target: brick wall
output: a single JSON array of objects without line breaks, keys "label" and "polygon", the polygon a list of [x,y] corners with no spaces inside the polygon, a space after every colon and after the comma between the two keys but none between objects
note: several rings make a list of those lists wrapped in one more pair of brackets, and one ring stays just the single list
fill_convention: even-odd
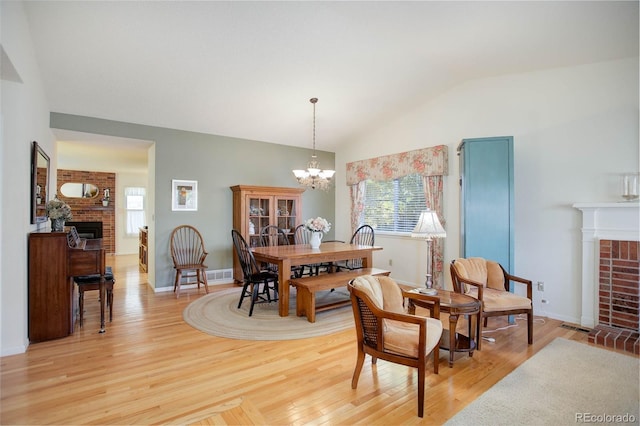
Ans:
[{"label": "brick wall", "polygon": [[589,341],[605,346],[620,349],[636,354],[640,354],[640,261],[639,250],[640,242],[630,241],[600,240],[599,281],[599,303],[598,324],[589,336]]},{"label": "brick wall", "polygon": [[[92,221],[103,222],[103,244],[107,254],[111,254],[115,253],[115,180],[115,173],[96,172],[69,170],[58,169],[57,172],[57,190],[58,198],[66,202],[71,208],[73,216],[73,221],[77,222]],[[71,198],[63,196],[59,188],[65,183],[85,183],[92,184],[98,187],[99,193],[97,197],[93,198]],[[107,187],[111,195],[110,201],[108,207],[103,207],[102,202],[102,194]]]}]

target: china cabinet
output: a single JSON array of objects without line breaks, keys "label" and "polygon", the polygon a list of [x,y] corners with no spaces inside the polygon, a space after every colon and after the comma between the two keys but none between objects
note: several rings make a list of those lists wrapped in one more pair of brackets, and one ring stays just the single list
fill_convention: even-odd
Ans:
[{"label": "china cabinet", "polygon": [[[260,230],[269,225],[274,225],[284,232],[292,244],[295,227],[302,222],[302,194],[305,188],[268,187],[262,186],[237,185],[231,187],[233,194],[233,228],[239,231],[247,243],[252,247],[260,247]],[[243,275],[235,252],[233,256],[234,268],[234,280],[242,283]]]}]

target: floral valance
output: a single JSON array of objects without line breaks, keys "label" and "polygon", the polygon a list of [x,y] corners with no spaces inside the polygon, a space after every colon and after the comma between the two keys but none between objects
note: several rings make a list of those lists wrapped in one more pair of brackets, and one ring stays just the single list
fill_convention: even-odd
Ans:
[{"label": "floral valance", "polygon": [[369,179],[379,181],[396,179],[411,174],[419,174],[425,176],[448,175],[448,148],[445,144],[432,147],[411,151],[347,163],[346,168],[346,183],[350,186],[362,181]]}]

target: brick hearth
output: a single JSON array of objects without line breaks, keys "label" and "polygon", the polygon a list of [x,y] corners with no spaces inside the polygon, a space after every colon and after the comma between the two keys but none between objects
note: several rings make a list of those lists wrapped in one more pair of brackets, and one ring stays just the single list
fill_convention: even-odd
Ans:
[{"label": "brick hearth", "polygon": [[599,285],[598,324],[589,334],[589,342],[608,347],[626,351],[637,355],[640,354],[640,272],[639,241],[600,240]]}]

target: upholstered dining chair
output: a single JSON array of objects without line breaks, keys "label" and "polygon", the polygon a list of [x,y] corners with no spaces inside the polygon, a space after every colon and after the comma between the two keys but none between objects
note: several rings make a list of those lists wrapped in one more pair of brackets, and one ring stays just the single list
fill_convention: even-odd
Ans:
[{"label": "upholstered dining chair", "polygon": [[[366,224],[361,226],[355,231],[350,240],[350,244],[355,244],[369,246],[373,246],[375,242],[375,234],[373,229],[370,225],[366,225]],[[351,259],[346,261],[337,263],[337,270],[344,269],[353,270],[362,268],[362,259]]]},{"label": "upholstered dining chair", "polygon": [[433,302],[433,318],[411,315],[404,311],[402,290],[393,279],[385,276],[361,276],[351,281],[348,285],[355,322],[358,349],[356,365],[352,380],[352,388],[356,390],[359,377],[367,354],[371,356],[374,365],[378,358],[391,362],[417,368],[418,372],[418,416],[423,418],[424,408],[424,391],[427,359],[433,352],[433,372],[438,374],[439,352],[439,344],[443,329],[439,316],[440,306],[438,297],[429,297]]},{"label": "upholstered dining chair", "polygon": [[199,291],[201,282],[204,286],[205,292],[208,293],[208,284],[206,274],[207,266],[203,263],[208,254],[205,248],[204,242],[201,234],[195,227],[188,225],[182,225],[175,228],[172,232],[170,238],[170,251],[176,273],[174,285],[174,291],[179,298],[181,282],[184,273],[195,272],[196,281]]},{"label": "upholstered dining chair", "polygon": [[[479,351],[481,347],[483,328],[487,326],[488,317],[522,314],[527,314],[528,338],[528,345],[533,344],[533,317],[532,284],[530,280],[511,275],[497,262],[478,257],[460,258],[451,261],[450,268],[454,291],[472,296],[481,301],[482,307],[478,317],[479,324],[477,346]],[[524,285],[527,293],[526,297],[515,294],[509,291],[511,282]]]},{"label": "upholstered dining chair", "polygon": [[[251,297],[251,302],[249,316],[252,316],[254,305],[257,303],[269,302],[278,300],[278,274],[268,270],[261,270],[258,266],[253,254],[248,245],[240,233],[235,229],[231,231],[233,243],[243,272],[243,287],[238,305],[239,310],[245,297]],[[271,296],[271,290],[274,294],[273,299]]]}]

